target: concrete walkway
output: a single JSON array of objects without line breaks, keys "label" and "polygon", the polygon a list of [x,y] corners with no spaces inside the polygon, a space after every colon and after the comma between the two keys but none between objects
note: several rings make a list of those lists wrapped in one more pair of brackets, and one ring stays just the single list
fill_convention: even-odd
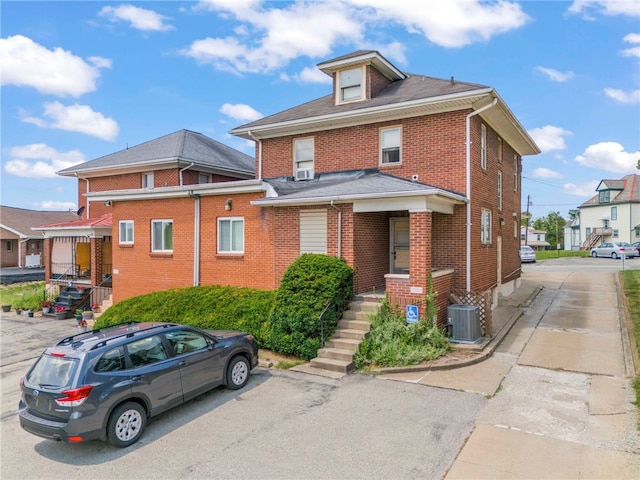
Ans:
[{"label": "concrete walkway", "polygon": [[528,305],[502,305],[501,314],[517,319],[498,342],[492,342],[491,355],[484,355],[481,361],[458,368],[384,373],[383,378],[471,392],[491,398],[479,416],[476,426],[445,478],[456,479],[508,478],[513,479],[551,478],[566,479],[640,479],[640,440],[637,408],[632,403],[634,394],[631,383],[634,372],[625,329],[621,328],[625,319],[615,270],[552,271],[534,267],[527,269],[518,295],[520,299],[542,287]]}]

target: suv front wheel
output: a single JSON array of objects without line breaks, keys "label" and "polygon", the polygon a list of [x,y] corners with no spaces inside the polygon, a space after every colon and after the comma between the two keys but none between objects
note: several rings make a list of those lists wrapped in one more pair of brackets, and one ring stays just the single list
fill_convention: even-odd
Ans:
[{"label": "suv front wheel", "polygon": [[109,443],[116,447],[122,448],[127,447],[138,441],[142,434],[146,425],[146,413],[142,407],[138,404],[133,402],[127,402],[114,410],[110,417],[107,427],[107,436]]},{"label": "suv front wheel", "polygon": [[248,361],[242,356],[236,356],[230,362],[227,369],[227,387],[234,390],[242,388],[248,382],[250,371],[250,367]]}]

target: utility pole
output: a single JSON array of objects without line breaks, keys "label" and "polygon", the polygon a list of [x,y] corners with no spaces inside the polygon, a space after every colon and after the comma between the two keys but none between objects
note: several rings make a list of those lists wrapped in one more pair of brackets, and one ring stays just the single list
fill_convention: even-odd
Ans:
[{"label": "utility pole", "polygon": [[525,245],[528,245],[528,231],[530,215],[529,214],[529,207],[531,203],[530,200],[530,195],[528,195],[527,198],[527,202],[526,219],[525,238]]}]

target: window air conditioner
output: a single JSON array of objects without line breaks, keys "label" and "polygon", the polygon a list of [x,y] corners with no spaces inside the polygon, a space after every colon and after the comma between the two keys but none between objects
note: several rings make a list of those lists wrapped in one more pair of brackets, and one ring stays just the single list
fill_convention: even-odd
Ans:
[{"label": "window air conditioner", "polygon": [[297,171],[296,169],[295,179],[298,180],[308,180],[313,179],[313,171],[310,169],[298,169]]}]

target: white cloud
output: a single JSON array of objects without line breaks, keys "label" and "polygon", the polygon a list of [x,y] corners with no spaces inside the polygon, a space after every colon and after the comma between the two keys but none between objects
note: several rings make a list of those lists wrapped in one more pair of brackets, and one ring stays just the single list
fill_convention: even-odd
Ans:
[{"label": "white cloud", "polygon": [[298,75],[299,80],[303,83],[313,83],[330,84],[333,82],[332,77],[329,76],[315,67],[305,67]]},{"label": "white cloud", "polygon": [[77,209],[76,204],[73,202],[48,201],[43,201],[38,204],[36,204],[40,209],[47,210],[66,211],[64,210],[74,211]]},{"label": "white cloud", "polygon": [[261,118],[264,116],[262,114],[251,107],[247,105],[243,104],[232,104],[226,103],[220,108],[220,112],[236,120],[245,121],[253,121]]},{"label": "white cloud", "polygon": [[541,167],[542,168],[536,168],[533,173],[533,177],[536,178],[547,178],[545,179],[554,178],[562,178],[562,174],[556,171]]},{"label": "white cloud", "polygon": [[51,94],[61,96],[69,95],[75,97],[96,90],[96,82],[100,75],[99,68],[104,67],[109,60],[98,57],[89,57],[93,59],[101,59],[98,63],[92,59],[93,66],[88,64],[81,58],[58,47],[50,50],[21,35],[0,39],[0,51],[1,79],[2,85],[13,85],[21,87],[31,87],[43,94]]},{"label": "white cloud", "polygon": [[101,113],[93,111],[90,106],[75,104],[66,106],[58,102],[49,102],[44,104],[45,110],[43,116],[44,118],[23,116],[22,121],[46,128],[51,128],[82,133],[100,138],[106,140],[114,140],[119,132],[119,128],[117,122],[110,118],[104,117]]},{"label": "white cloud", "polygon": [[112,60],[97,56],[92,56],[88,57],[88,59],[95,67],[100,68],[106,68],[111,69],[112,67]]},{"label": "white cloud", "polygon": [[582,14],[586,20],[593,20],[592,11],[603,15],[610,16],[624,15],[634,17],[640,16],[640,3],[636,0],[575,0],[569,8],[569,13],[576,14]]},{"label": "white cloud", "polygon": [[567,183],[563,185],[563,188],[566,193],[572,195],[584,197],[592,197],[596,193],[595,191],[600,181],[593,181],[591,182],[583,183],[579,185],[572,183]]},{"label": "white cloud", "polygon": [[534,140],[543,153],[555,150],[562,150],[566,149],[566,146],[564,137],[572,135],[572,132],[554,126],[548,125],[543,127],[533,129],[528,132]]},{"label": "white cloud", "polygon": [[[410,32],[423,35],[435,44],[446,47],[459,47],[479,41],[486,41],[498,34],[519,28],[529,20],[518,3],[504,1],[488,3],[472,0],[449,0],[445,2],[426,2],[418,3],[413,0],[356,0],[315,2],[299,1],[285,4],[283,8],[272,7],[273,3],[254,0],[247,0],[230,2],[226,0],[208,0],[200,2],[194,9],[215,13],[226,20],[240,22],[240,26],[233,28],[237,36],[198,39],[179,52],[202,63],[210,64],[219,70],[241,73],[250,72],[269,72],[285,67],[293,59],[303,56],[314,58],[327,57],[336,45],[353,45],[357,48],[378,49],[393,61],[406,62],[404,45],[396,41],[373,45],[365,40],[366,29],[374,32],[378,25],[386,27],[392,22],[401,25]],[[248,35],[260,36],[253,44],[247,40]]]},{"label": "white cloud", "polygon": [[132,28],[145,31],[167,31],[175,29],[172,25],[165,24],[164,21],[170,18],[153,11],[145,9],[128,4],[122,4],[116,7],[108,6],[103,7],[98,14],[106,18],[112,22],[124,21],[129,23]]},{"label": "white cloud", "polygon": [[621,103],[628,104],[635,104],[640,103],[640,89],[638,90],[627,92],[619,89],[605,88],[604,91],[607,96]]},{"label": "white cloud", "polygon": [[85,161],[84,155],[79,150],[73,150],[66,152],[59,152],[54,148],[42,143],[37,144],[30,144],[11,148],[9,152],[11,159],[5,163],[4,169],[6,173],[17,176],[31,178],[57,178],[56,172],[63,169],[76,165]]},{"label": "white cloud", "polygon": [[574,77],[573,72],[561,72],[554,69],[547,68],[540,66],[536,68],[541,72],[548,76],[552,80],[558,82],[565,82]]},{"label": "white cloud", "polygon": [[580,165],[591,168],[596,168],[615,173],[622,174],[627,174],[636,172],[637,163],[640,158],[640,151],[632,152],[625,152],[623,146],[616,142],[600,142],[600,143],[589,146],[582,155],[577,156],[575,159]]}]

